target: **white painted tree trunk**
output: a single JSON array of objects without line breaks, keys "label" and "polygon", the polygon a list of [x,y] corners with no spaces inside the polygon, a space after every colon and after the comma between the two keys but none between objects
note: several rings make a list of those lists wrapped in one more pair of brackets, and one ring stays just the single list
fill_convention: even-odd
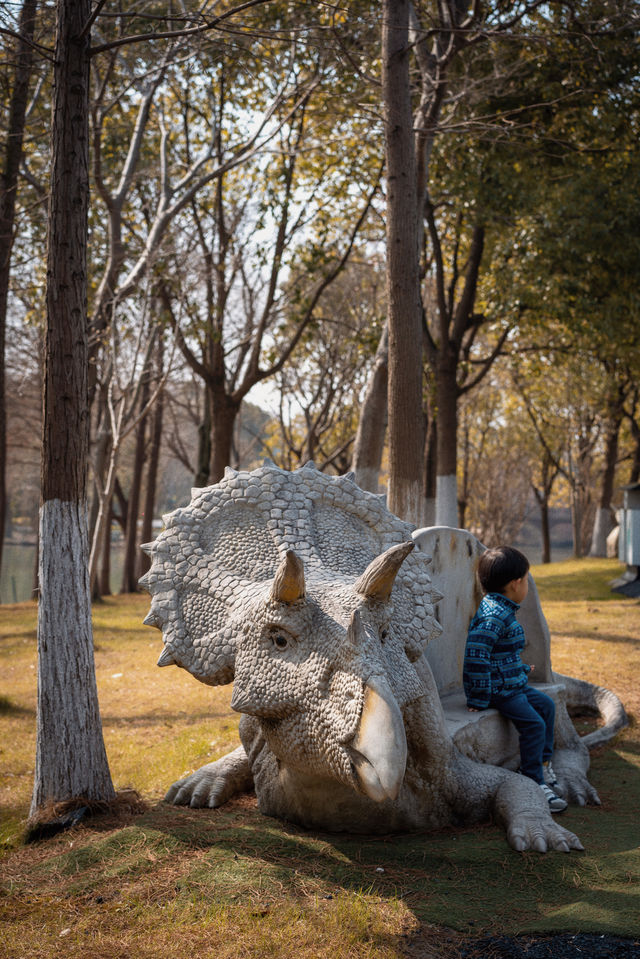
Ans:
[{"label": "white painted tree trunk", "polygon": [[78,797],[105,800],[114,796],[102,735],[95,678],[88,568],[88,543],[86,503],[51,501],[44,504],[40,512],[40,539],[39,578],[41,599],[38,617],[38,697],[35,783],[31,809],[31,817],[48,801]]},{"label": "white painted tree trunk", "polygon": [[610,509],[599,508],[596,512],[589,555],[593,557],[607,557],[607,538],[609,534],[614,527]]},{"label": "white painted tree trunk", "polygon": [[88,107],[91,0],[57,0],[51,171],[46,295],[47,323],[44,356],[44,380],[39,571],[37,744],[31,819],[35,819],[49,801],[100,799],[109,802],[114,796],[102,735],[95,680],[88,568],[89,558],[86,498],[86,485],[90,413],[88,403],[87,271],[86,266],[88,200],[89,196]]},{"label": "white painted tree trunk", "polygon": [[457,528],[458,524],[457,489],[457,479],[455,474],[451,475],[437,476],[436,495],[436,511],[435,526],[447,526]]},{"label": "white painted tree trunk", "polygon": [[436,499],[431,497],[426,497],[424,501],[424,523],[425,527],[430,527],[436,525]]}]

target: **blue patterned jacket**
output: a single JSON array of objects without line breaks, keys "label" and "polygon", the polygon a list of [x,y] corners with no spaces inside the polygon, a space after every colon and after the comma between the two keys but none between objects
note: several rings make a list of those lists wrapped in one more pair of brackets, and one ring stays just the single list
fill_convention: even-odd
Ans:
[{"label": "blue patterned jacket", "polygon": [[520,652],[525,644],[525,634],[515,615],[520,606],[499,593],[489,593],[483,599],[470,623],[466,645],[463,672],[463,683],[468,705],[477,709],[488,708],[492,696],[505,697],[515,694],[527,686],[530,667],[521,661]]}]

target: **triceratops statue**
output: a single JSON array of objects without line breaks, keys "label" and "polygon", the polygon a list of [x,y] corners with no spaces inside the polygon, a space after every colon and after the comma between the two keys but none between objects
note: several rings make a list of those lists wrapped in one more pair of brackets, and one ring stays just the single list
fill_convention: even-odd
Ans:
[{"label": "triceratops statue", "polygon": [[423,650],[440,629],[433,610],[439,599],[429,576],[430,557],[416,549],[411,539],[412,527],[388,512],[381,497],[360,490],[350,477],[328,477],[309,465],[291,474],[268,463],[251,473],[228,470],[219,485],[193,491],[191,504],[165,517],[165,530],[147,548],[153,563],[141,582],[153,597],[146,623],[162,629],[165,646],[157,665],[175,664],[210,686],[234,682],[232,708],[240,712],[241,747],[171,786],[166,800],[196,807],[214,807],[254,785],[261,812],[310,827],[371,833],[427,829],[494,818],[505,826],[510,844],[517,850],[582,849],[579,839],[552,819],[541,791],[532,781],[505,768],[475,761],[458,750],[447,730],[438,692]]}]

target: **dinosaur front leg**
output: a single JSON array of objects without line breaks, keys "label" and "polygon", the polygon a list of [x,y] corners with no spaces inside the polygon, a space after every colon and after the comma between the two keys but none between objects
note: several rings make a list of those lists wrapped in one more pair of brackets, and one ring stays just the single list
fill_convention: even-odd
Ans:
[{"label": "dinosaur front leg", "polygon": [[205,765],[190,775],[174,783],[168,791],[165,797],[166,802],[178,805],[189,805],[194,808],[208,807],[213,808],[218,807],[236,795],[251,790],[253,786],[253,779],[244,747],[240,746],[232,752],[216,761]]},{"label": "dinosaur front leg", "polygon": [[582,851],[583,847],[578,837],[558,824],[552,817],[546,800],[541,790],[532,780],[517,774],[509,773],[499,786],[494,795],[494,816],[504,826],[509,844],[517,851],[531,850],[543,853],[550,849],[565,852],[576,850]]},{"label": "dinosaur front leg", "polygon": [[456,785],[456,791],[450,800],[459,820],[471,822],[490,817],[504,827],[509,845],[518,852],[529,850],[537,852],[583,850],[583,846],[575,835],[560,825],[552,816],[543,792],[533,780],[504,768],[477,762],[458,754],[448,768]]}]

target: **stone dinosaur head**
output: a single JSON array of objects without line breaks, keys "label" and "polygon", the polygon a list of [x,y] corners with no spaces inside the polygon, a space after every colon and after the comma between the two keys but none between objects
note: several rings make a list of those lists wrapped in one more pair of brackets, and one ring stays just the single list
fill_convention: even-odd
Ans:
[{"label": "stone dinosaur head", "polygon": [[309,466],[291,474],[268,465],[252,473],[229,472],[219,485],[195,492],[190,506],[165,517],[165,531],[148,547],[154,562],[142,582],[152,595],[151,611],[145,622],[163,629],[165,645],[158,665],[179,665],[207,684],[234,683],[232,708],[257,718],[269,747],[280,762],[308,773],[333,777],[378,801],[396,797],[404,775],[407,749],[401,709],[424,692],[413,665],[439,627],[435,620],[427,557],[413,551],[409,527],[388,512],[379,498],[358,489],[349,478],[329,478]]}]

